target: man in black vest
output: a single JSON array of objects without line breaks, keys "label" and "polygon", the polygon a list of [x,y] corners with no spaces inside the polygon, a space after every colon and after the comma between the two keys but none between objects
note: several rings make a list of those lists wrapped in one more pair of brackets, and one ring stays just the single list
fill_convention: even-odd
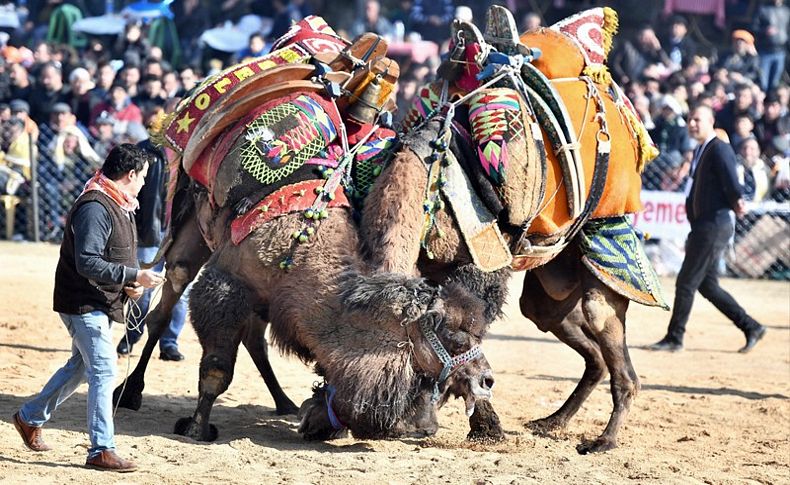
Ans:
[{"label": "man in black vest", "polygon": [[718,263],[732,236],[734,229],[731,214],[733,210],[740,218],[745,212],[741,186],[736,173],[737,160],[731,145],[717,138],[714,128],[714,112],[709,106],[699,106],[692,111],[689,118],[689,134],[699,142],[694,152],[686,202],[686,210],[691,229],[686,242],[685,257],[677,277],[675,299],[667,334],[662,340],[648,347],[652,350],[679,351],[683,349],[683,336],[697,290],[746,334],[746,344],[738,351],[744,353],[750,351],[765,334],[766,329],[746,313],[730,294],[720,287],[718,277]]},{"label": "man in black vest", "polygon": [[136,197],[143,185],[150,157],[145,151],[131,144],[123,144],[111,150],[101,169],[87,184],[67,216],[65,234],[56,271],[53,309],[58,312],[72,339],[72,357],[50,379],[38,396],[27,402],[13,416],[14,424],[28,448],[37,452],[52,449],[42,441],[41,428],[61,403],[87,378],[88,386],[88,429],[91,443],[86,464],[90,468],[125,472],[135,470],[135,464],[115,454],[112,395],[116,370],[116,354],[112,342],[111,321],[124,322],[123,304],[128,297],[138,298],[145,288],[155,287],[163,282],[163,277],[154,271],[137,269],[136,248],[136,232],[133,213],[137,206]]}]

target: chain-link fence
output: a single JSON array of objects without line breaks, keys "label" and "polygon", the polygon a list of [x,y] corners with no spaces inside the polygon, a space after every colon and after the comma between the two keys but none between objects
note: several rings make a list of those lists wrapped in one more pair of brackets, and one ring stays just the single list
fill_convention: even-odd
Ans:
[{"label": "chain-link fence", "polygon": [[[2,237],[18,240],[37,240],[57,243],[62,239],[66,214],[88,179],[101,164],[110,146],[75,127],[59,128],[42,125],[36,139],[29,143],[34,136],[26,132],[18,122],[0,122],[0,148],[5,153],[0,172],[0,195],[3,203],[0,209],[0,230]],[[774,171],[768,173],[768,189],[763,180],[756,183],[762,200],[750,203],[750,212],[737,222],[733,244],[722,266],[722,272],[736,277],[790,280],[790,188],[776,185],[778,167],[767,166]],[[676,274],[682,260],[685,234],[688,230],[683,204],[688,167],[685,162],[662,156],[648,166],[643,177],[645,210],[640,217],[652,223],[648,251],[660,274]],[[754,183],[754,176],[747,175],[744,181]],[[35,185],[39,189],[35,192],[30,189]]]}]

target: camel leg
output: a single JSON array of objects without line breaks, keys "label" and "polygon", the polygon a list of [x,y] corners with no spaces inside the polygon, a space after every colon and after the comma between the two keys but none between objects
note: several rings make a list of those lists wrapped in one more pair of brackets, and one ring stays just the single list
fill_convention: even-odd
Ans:
[{"label": "camel leg", "polygon": [[575,415],[594,389],[605,377],[607,373],[606,364],[596,341],[586,335],[579,323],[579,318],[583,319],[583,314],[579,305],[570,316],[551,329],[551,333],[582,356],[585,362],[585,369],[583,375],[574,390],[561,407],[551,415],[531,422],[529,427],[536,431],[544,433],[564,429],[571,418]]},{"label": "camel leg", "polygon": [[277,415],[297,414],[298,408],[293,402],[284,392],[279,384],[268,359],[268,344],[265,338],[265,330],[268,323],[256,315],[254,315],[243,338],[243,342],[260,373],[275,402]]},{"label": "camel leg", "polygon": [[160,302],[147,316],[148,336],[138,364],[125,381],[115,389],[112,401],[120,407],[137,410],[141,407],[144,377],[151,356],[162,334],[169,324],[172,316],[172,310],[190,282],[194,280],[203,264],[209,259],[211,252],[203,241],[196,221],[193,216],[187,214],[184,223],[178,228],[171,245],[165,255],[167,271],[166,275],[167,279],[163,286]]},{"label": "camel leg", "polygon": [[227,390],[232,380],[239,345],[247,330],[245,324],[249,321],[251,310],[249,303],[252,296],[243,284],[228,274],[214,267],[208,267],[193,287],[190,298],[190,307],[192,322],[203,349],[200,368],[198,405],[192,417],[179,419],[175,426],[174,433],[190,437],[200,441],[214,441],[218,435],[217,428],[209,423],[210,414],[216,398]]},{"label": "camel leg", "polygon": [[593,283],[588,285],[583,299],[582,308],[590,328],[595,334],[611,378],[611,391],[613,403],[613,410],[604,432],[593,441],[580,444],[576,449],[582,454],[605,451],[616,447],[618,433],[628,414],[632,402],[639,388],[638,379],[634,379],[635,374],[627,351],[625,337],[625,315],[628,304],[628,300],[602,285],[589,274],[586,279]]}]

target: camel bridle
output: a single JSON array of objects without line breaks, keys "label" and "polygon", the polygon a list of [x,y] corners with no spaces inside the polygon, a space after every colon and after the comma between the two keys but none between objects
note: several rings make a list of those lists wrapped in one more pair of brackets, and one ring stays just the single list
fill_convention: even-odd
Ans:
[{"label": "camel bridle", "polygon": [[475,345],[461,354],[452,357],[440,340],[434,328],[430,324],[427,317],[420,320],[420,329],[436,355],[443,367],[438,377],[435,382],[431,401],[434,405],[439,399],[441,394],[439,388],[447,379],[453,371],[483,355],[482,349],[480,345]]}]

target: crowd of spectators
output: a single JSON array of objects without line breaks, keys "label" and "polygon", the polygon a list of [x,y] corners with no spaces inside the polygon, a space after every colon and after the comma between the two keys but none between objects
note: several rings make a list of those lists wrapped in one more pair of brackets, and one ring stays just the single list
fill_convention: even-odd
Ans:
[{"label": "crowd of spectators", "polygon": [[[129,16],[120,35],[53,36],[51,19],[64,4],[73,4],[85,18],[104,14],[109,2],[93,0],[32,0],[13,2],[0,0],[0,192],[14,192],[23,197],[30,195],[30,155],[37,157],[41,200],[40,229],[42,240],[60,240],[65,212],[83,184],[113,146],[125,142],[137,142],[147,137],[146,129],[164,111],[167,101],[179,98],[197,85],[201,79],[237,61],[266,54],[275,39],[294,21],[312,13],[322,15],[342,35],[349,38],[367,30],[381,34],[391,43],[391,53],[402,66],[397,103],[402,116],[420,85],[432,79],[448,41],[451,20],[456,17],[482,24],[489,1],[469,2],[469,7],[453,0],[361,0],[343,2],[311,0],[178,0],[171,4],[176,40],[152,35],[153,20]],[[729,50],[702,49],[689,32],[689,18],[677,15],[665,22],[666,32],[649,26],[621,30],[609,60],[610,70],[635,105],[662,154],[645,172],[645,189],[683,191],[693,147],[684,124],[690,107],[700,102],[711,105],[717,113],[717,123],[742,158],[741,176],[753,200],[770,199],[787,200],[790,191],[788,90],[786,61],[789,10],[782,0],[761,3],[749,25],[738,25],[718,35],[730,39]],[[512,0],[501,2],[515,12],[522,31],[545,24],[556,5],[576,10],[608,2]],[[213,29],[241,29],[247,36],[246,46],[231,51],[204,35]],[[30,238],[30,222],[16,224],[21,237]],[[121,12],[128,2],[110,0],[113,12]],[[22,207],[17,218],[26,221],[26,207]],[[545,5],[544,11],[532,11],[536,5]]]}]

